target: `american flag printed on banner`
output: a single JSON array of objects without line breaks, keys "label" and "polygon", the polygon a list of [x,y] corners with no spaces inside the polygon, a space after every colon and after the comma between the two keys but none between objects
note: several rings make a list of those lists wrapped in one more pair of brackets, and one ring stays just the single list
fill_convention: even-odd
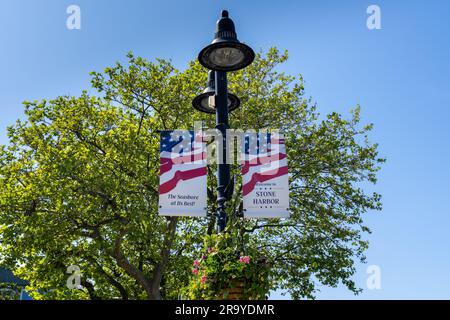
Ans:
[{"label": "american flag printed on banner", "polygon": [[207,191],[206,186],[207,167],[206,166],[206,144],[203,138],[202,132],[197,132],[185,130],[178,130],[174,131],[162,131],[160,135],[160,171],[159,202],[159,215],[182,216],[206,216]]},{"label": "american flag printed on banner", "polygon": [[276,133],[249,133],[245,134],[241,152],[243,185],[242,187],[243,199],[244,217],[251,218],[276,218],[289,217],[289,184],[287,158],[284,138],[282,134]]}]

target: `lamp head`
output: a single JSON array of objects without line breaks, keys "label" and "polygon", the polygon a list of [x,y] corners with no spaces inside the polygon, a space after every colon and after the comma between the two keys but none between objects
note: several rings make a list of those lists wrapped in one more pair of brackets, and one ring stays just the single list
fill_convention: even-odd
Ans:
[{"label": "lamp head", "polygon": [[213,42],[202,50],[201,51],[198,57],[199,62],[205,67],[211,70],[220,71],[235,71],[244,68],[253,62],[255,55],[253,50],[248,46],[240,42],[237,38],[234,22],[228,17],[228,11],[223,10],[221,19],[217,21],[215,36]]},{"label": "lamp head", "polygon": [[[215,105],[211,103],[213,98],[215,95],[215,71],[209,71],[208,76],[208,81],[207,86],[204,90],[203,93],[194,98],[192,104],[194,108],[202,112],[211,114],[215,114],[216,110]],[[230,112],[236,109],[240,106],[240,101],[238,97],[232,94],[228,93],[228,111]]]}]

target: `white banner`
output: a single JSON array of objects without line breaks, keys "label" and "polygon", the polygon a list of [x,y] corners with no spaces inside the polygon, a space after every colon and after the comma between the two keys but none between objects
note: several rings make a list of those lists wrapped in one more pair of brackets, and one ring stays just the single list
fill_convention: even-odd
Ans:
[{"label": "white banner", "polygon": [[160,145],[160,177],[159,200],[159,214],[167,216],[187,216],[206,217],[207,211],[207,187],[206,146],[200,131],[196,137],[193,131],[162,131]]},{"label": "white banner", "polygon": [[289,209],[289,187],[288,170],[285,145],[283,135],[275,133],[249,133],[245,135],[244,150],[242,150],[242,155],[243,165],[241,170],[243,179],[243,205],[245,218],[284,218],[290,216]]}]

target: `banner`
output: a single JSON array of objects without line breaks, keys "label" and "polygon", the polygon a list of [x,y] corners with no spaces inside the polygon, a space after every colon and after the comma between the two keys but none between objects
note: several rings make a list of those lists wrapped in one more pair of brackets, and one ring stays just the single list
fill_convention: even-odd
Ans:
[{"label": "banner", "polygon": [[245,218],[278,218],[289,217],[289,188],[288,169],[286,155],[285,144],[283,135],[276,133],[246,133],[244,137],[243,149],[241,152],[241,159],[243,163],[241,171],[243,180],[243,205]]},{"label": "banner", "polygon": [[162,131],[160,139],[160,175],[159,198],[159,214],[167,216],[187,216],[206,217],[207,209],[207,189],[206,144],[203,140],[201,131],[195,135],[194,131],[180,130],[174,131]]}]

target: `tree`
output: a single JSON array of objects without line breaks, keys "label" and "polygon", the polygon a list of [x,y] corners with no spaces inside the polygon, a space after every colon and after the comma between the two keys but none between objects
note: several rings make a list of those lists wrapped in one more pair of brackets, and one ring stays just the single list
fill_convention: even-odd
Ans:
[{"label": "tree", "polygon": [[[184,71],[179,71],[167,60],[157,59],[151,62],[129,53],[127,65],[118,63],[102,73],[92,72],[92,87],[98,92],[97,97],[84,92],[78,97],[62,96],[50,101],[24,102],[26,119],[8,128],[9,144],[0,147],[0,264],[11,268],[16,274],[29,282],[35,298],[124,299],[176,299],[183,285],[188,283],[192,261],[199,253],[204,235],[213,231],[214,219],[162,217],[157,215],[159,156],[159,129],[192,129],[194,120],[203,120],[206,128],[214,128],[214,117],[199,113],[191,107],[191,101],[203,88],[208,73],[196,62],[191,62]],[[288,153],[292,215],[290,219],[250,220],[235,219],[249,246],[256,247],[274,262],[275,274],[272,287],[286,290],[295,298],[315,296],[316,280],[330,287],[342,282],[354,293],[360,292],[352,280],[356,260],[364,261],[364,252],[368,245],[363,236],[370,230],[363,224],[363,214],[369,210],[381,210],[380,195],[366,194],[360,185],[366,182],[375,183],[379,166],[384,160],[378,157],[376,144],[371,144],[366,137],[372,125],[360,126],[359,107],[354,109],[349,120],[336,113],[329,114],[321,121],[312,100],[305,97],[302,77],[288,75],[277,71],[277,66],[287,60],[288,55],[272,48],[258,54],[253,64],[244,70],[229,74],[230,90],[242,99],[242,107],[231,114],[232,127],[244,129],[279,129],[285,133]],[[69,290],[66,285],[69,265],[80,266],[83,290]],[[213,170],[209,170],[208,182],[209,210],[215,211],[215,179]],[[236,198],[228,207],[231,217],[239,209],[240,197],[237,183]]]}]

